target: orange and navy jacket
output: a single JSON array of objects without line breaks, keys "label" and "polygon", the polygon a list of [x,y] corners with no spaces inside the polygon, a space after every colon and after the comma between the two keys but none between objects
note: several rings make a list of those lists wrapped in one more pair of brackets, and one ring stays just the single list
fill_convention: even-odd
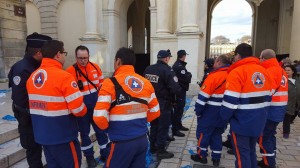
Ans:
[{"label": "orange and navy jacket", "polygon": [[86,80],[80,73],[76,71],[73,65],[67,68],[66,71],[72,74],[72,76],[77,80],[75,81],[81,80],[83,83],[83,90],[80,92],[82,92],[84,96],[93,93],[97,92],[97,90],[99,90],[104,79],[102,72],[100,68],[96,63],[88,62],[86,66],[81,66],[80,64],[76,63],[79,69],[87,76],[90,81],[94,83],[95,86],[97,86],[97,89]]},{"label": "orange and navy jacket", "polygon": [[260,65],[258,58],[254,57],[248,57],[238,61],[231,65],[228,71],[229,73],[226,82],[226,88],[224,94],[222,105],[220,112],[221,118],[225,121],[230,121],[230,126],[231,130],[240,135],[258,137],[262,132],[264,128],[266,121],[271,99],[272,85],[272,81],[268,73],[265,68]]},{"label": "orange and navy jacket", "polygon": [[120,85],[126,93],[133,97],[139,98],[147,101],[148,104],[144,104],[137,102],[132,101],[127,103],[117,105],[111,109],[110,108],[111,104],[116,100],[116,94],[115,90],[114,85],[110,79],[105,79],[99,93],[98,101],[97,102],[94,111],[93,119],[98,127],[101,129],[108,129],[108,135],[111,141],[117,141],[130,140],[135,138],[146,134],[148,130],[147,126],[147,122],[150,122],[160,116],[160,110],[158,102],[155,93],[154,89],[151,83],[146,79],[139,75],[134,72],[134,67],[130,65],[124,65],[115,70],[114,76]]},{"label": "orange and navy jacket", "polygon": [[281,122],[283,121],[286,110],[288,98],[288,80],[286,72],[280,66],[276,58],[272,58],[262,62],[261,65],[266,68],[266,69],[273,81],[273,88],[274,92],[272,95],[272,101],[271,99],[270,109],[268,113],[268,118],[266,119],[277,122]]},{"label": "orange and navy jacket", "polygon": [[224,127],[225,123],[222,120],[219,113],[221,106],[225,89],[225,85],[227,74],[228,67],[226,66],[227,67],[222,67],[212,72],[208,75],[200,89],[197,100],[195,106],[196,115],[199,116],[198,119],[198,125],[203,126],[220,127]]},{"label": "orange and navy jacket", "polygon": [[26,86],[28,91],[30,112],[32,119],[35,141],[40,144],[45,145],[52,145],[64,143],[67,143],[74,140],[78,137],[78,127],[76,117],[85,115],[87,110],[85,105],[83,102],[83,97],[77,86],[77,84],[73,76],[62,69],[62,64],[54,59],[44,58],[42,61],[41,65],[37,70],[33,72],[28,80]]}]

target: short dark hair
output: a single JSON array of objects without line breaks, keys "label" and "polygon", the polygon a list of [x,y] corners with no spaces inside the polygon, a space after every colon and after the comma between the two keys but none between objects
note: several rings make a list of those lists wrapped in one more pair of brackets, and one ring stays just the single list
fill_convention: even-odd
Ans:
[{"label": "short dark hair", "polygon": [[88,53],[89,56],[89,50],[86,46],[80,45],[77,47],[76,46],[75,52],[75,56],[77,56],[77,51],[80,50],[86,50]]},{"label": "short dark hair", "polygon": [[64,52],[64,43],[62,41],[54,40],[50,40],[52,41],[47,41],[43,46],[41,50],[43,57],[44,58],[54,58],[54,57],[57,53],[58,52]]},{"label": "short dark hair", "polygon": [[121,48],[117,51],[117,52],[115,56],[115,59],[119,58],[121,61],[123,66],[124,65],[132,65],[134,66],[136,62],[136,58],[133,50],[132,50],[128,48],[123,47]]},{"label": "short dark hair", "polygon": [[223,54],[224,55],[219,55],[221,56],[217,57],[217,60],[221,62],[222,64],[226,65],[230,65],[230,60],[227,55]]},{"label": "short dark hair", "polygon": [[253,55],[253,53],[251,45],[250,45],[246,43],[242,43],[238,45],[235,50],[235,54],[239,54],[242,58],[245,58]]},{"label": "short dark hair", "polygon": [[297,68],[296,70],[295,66],[291,65],[286,65],[285,64],[284,69],[288,67],[291,68],[292,71],[294,72],[292,76],[294,79],[297,75]]}]

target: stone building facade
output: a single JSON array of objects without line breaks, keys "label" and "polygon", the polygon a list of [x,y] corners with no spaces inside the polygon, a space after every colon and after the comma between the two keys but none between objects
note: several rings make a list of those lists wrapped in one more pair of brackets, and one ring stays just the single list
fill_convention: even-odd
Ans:
[{"label": "stone building facade", "polygon": [[[81,44],[88,46],[90,50],[91,60],[98,63],[104,72],[108,75],[113,72],[113,59],[116,52],[120,47],[132,47],[139,58],[138,65],[148,65],[156,62],[156,58],[157,52],[161,49],[170,49],[174,56],[171,60],[171,65],[176,59],[176,51],[180,49],[185,49],[189,54],[186,61],[188,62],[188,70],[192,72],[194,83],[202,77],[203,61],[208,55],[210,40],[210,33],[212,12],[215,7],[222,0],[0,0],[0,78],[6,77],[10,67],[15,62],[23,57],[25,45],[25,39],[27,35],[33,32],[37,32],[45,34],[64,42],[66,51],[68,51],[68,58],[65,67],[69,66],[75,61],[74,56],[74,49]],[[300,1],[296,0],[245,0],[251,6],[253,13],[252,24],[252,45],[257,56],[264,48],[272,48],[279,54],[289,54],[292,60],[299,59],[300,46]],[[26,10],[26,16],[19,16],[15,14],[16,6]]]}]

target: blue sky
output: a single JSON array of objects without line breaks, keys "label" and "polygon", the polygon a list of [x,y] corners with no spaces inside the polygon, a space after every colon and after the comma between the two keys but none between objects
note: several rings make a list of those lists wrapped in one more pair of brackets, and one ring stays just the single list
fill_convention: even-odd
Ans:
[{"label": "blue sky", "polygon": [[244,35],[251,35],[252,23],[252,10],[249,4],[249,3],[244,0],[222,0],[214,9],[212,16],[211,34],[211,38],[215,38],[214,37],[219,35],[223,35],[231,40],[231,42],[235,42],[237,40],[236,39],[240,38]]}]

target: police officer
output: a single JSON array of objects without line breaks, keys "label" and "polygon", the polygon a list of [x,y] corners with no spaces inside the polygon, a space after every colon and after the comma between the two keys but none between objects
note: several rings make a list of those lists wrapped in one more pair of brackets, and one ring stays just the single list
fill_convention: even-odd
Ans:
[{"label": "police officer", "polygon": [[24,58],[16,63],[12,66],[8,75],[9,81],[9,85],[12,89],[12,94],[11,99],[13,100],[12,109],[16,118],[18,121],[18,128],[20,135],[20,141],[21,145],[26,151],[27,161],[30,168],[38,168],[43,166],[41,159],[42,155],[42,149],[41,145],[37,144],[34,139],[32,126],[29,111],[28,94],[26,88],[26,82],[29,77],[33,71],[37,69],[40,65],[42,59],[41,48],[46,41],[51,39],[51,37],[36,33],[34,33],[26,37],[27,44]]},{"label": "police officer", "polygon": [[103,81],[103,76],[100,67],[96,64],[89,61],[89,49],[85,46],[79,45],[75,50],[76,59],[76,63],[65,70],[72,74],[77,81],[80,90],[84,96],[84,102],[87,107],[88,111],[87,110],[87,115],[78,118],[78,122],[81,140],[81,149],[85,156],[89,168],[97,167],[97,163],[94,157],[94,153],[93,146],[92,142],[89,136],[91,125],[93,126],[98,143],[100,147],[100,153],[101,155],[100,160],[104,162],[108,155],[109,150],[107,144],[108,146],[108,138],[106,132],[98,128],[92,119],[94,108],[98,98],[98,91],[100,88]]},{"label": "police officer", "polygon": [[174,72],[168,64],[169,60],[170,60],[171,54],[169,50],[161,50],[158,52],[157,59],[158,59],[156,64],[148,66],[145,71],[144,75],[152,84],[155,90],[156,95],[160,106],[161,114],[159,118],[151,122],[150,135],[150,153],[157,153],[157,159],[163,159],[170,158],[174,157],[174,154],[166,151],[165,146],[166,148],[166,142],[168,135],[169,126],[171,123],[171,119],[173,94],[177,94],[180,95],[183,91],[178,83],[178,79]]},{"label": "police officer", "polygon": [[186,55],[188,55],[185,50],[179,50],[177,53],[177,59],[172,68],[178,78],[179,85],[180,85],[182,89],[182,93],[180,95],[176,95],[175,103],[174,108],[174,114],[172,120],[172,131],[174,136],[184,137],[186,135],[185,134],[180,132],[180,130],[184,131],[188,131],[189,129],[183,126],[181,120],[184,110],[185,103],[186,99],[186,90],[187,92],[189,88],[189,84],[191,81],[192,75],[191,73],[187,71],[186,66],[186,61],[185,63]]}]

